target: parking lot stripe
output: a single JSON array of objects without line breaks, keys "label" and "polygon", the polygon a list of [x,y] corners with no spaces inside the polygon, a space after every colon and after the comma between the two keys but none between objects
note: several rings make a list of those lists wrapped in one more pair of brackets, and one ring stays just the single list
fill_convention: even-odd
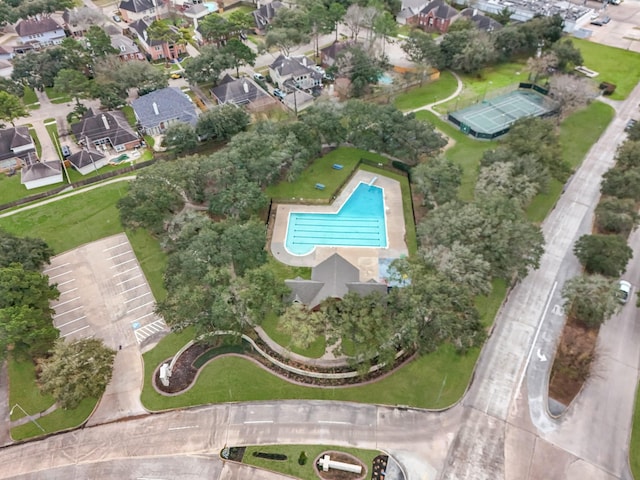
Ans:
[{"label": "parking lot stripe", "polygon": [[78,297],[74,297],[74,298],[61,303],[59,303],[53,308],[56,308],[67,303],[69,303],[80,298],[79,295]]},{"label": "parking lot stripe", "polygon": [[133,261],[136,261],[136,259],[135,257],[131,259],[112,266],[110,268],[112,269]]},{"label": "parking lot stripe", "polygon": [[65,263],[60,265],[52,267],[51,267],[47,269],[43,270],[43,273],[46,273],[53,270],[64,267],[65,266],[67,266],[71,263]]},{"label": "parking lot stripe", "polygon": [[83,306],[80,306],[69,310],[62,313],[56,314],[52,317],[55,318],[56,318],[79,309],[83,308]]},{"label": "parking lot stripe", "polygon": [[144,275],[141,273],[137,275],[136,275],[125,280],[117,283],[116,285],[118,286],[123,284],[127,282],[140,277]]},{"label": "parking lot stripe", "polygon": [[75,278],[70,280],[57,284],[58,287],[62,286],[75,281]]},{"label": "parking lot stripe", "polygon": [[77,290],[78,288],[76,287],[71,289],[70,289],[60,293],[61,296],[66,294],[71,293]]},{"label": "parking lot stripe", "polygon": [[66,334],[62,335],[62,337],[66,337],[82,330],[89,328],[89,325],[87,325],[85,326],[80,328]]},{"label": "parking lot stripe", "polygon": [[152,312],[137,318],[130,323],[133,323],[138,322],[140,320],[149,316],[154,315],[154,312]]},{"label": "parking lot stripe", "polygon": [[[124,274],[133,270],[135,270],[139,267],[137,266],[126,270],[122,272],[117,273],[113,275],[115,277]],[[113,268],[112,266],[111,268]]]},{"label": "parking lot stripe", "polygon": [[141,287],[146,286],[145,282],[134,287],[127,289],[122,292],[123,294],[130,291]]},{"label": "parking lot stripe", "polygon": [[85,316],[80,317],[71,321],[69,321],[63,324],[57,325],[57,328],[60,329],[65,326],[78,321],[86,318],[86,314]]},{"label": "parking lot stripe", "polygon": [[[146,306],[155,303],[152,301],[136,307],[132,309],[127,311],[127,315],[128,314],[138,309],[142,308]],[[143,318],[142,316],[141,318]]]},{"label": "parking lot stripe", "polygon": [[72,270],[70,270],[53,276],[50,276],[49,278],[50,280],[53,279],[57,278],[61,276],[68,275],[66,274],[72,273]]},{"label": "parking lot stripe", "polygon": [[128,251],[112,256],[109,258],[112,259],[117,258],[117,257],[131,253],[132,253],[132,250],[128,250]]},{"label": "parking lot stripe", "polygon": [[118,244],[114,246],[103,249],[103,252],[109,251],[118,247],[129,243],[128,241],[124,241],[124,242]]},{"label": "parking lot stripe", "polygon": [[151,292],[146,292],[143,294],[138,296],[131,299],[125,301],[124,303],[128,303],[136,300],[143,297],[151,294]]}]

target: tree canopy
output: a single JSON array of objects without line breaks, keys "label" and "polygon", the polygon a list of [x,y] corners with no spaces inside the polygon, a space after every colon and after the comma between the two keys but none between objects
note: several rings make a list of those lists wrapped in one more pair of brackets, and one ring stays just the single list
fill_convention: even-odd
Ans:
[{"label": "tree canopy", "polygon": [[582,235],[574,245],[574,253],[587,272],[591,273],[595,273],[611,277],[620,277],[626,270],[627,265],[633,254],[632,250],[627,244],[625,238],[617,235]]},{"label": "tree canopy", "polygon": [[607,320],[618,310],[620,306],[617,295],[617,282],[599,275],[585,275],[572,278],[565,283],[562,290],[565,311],[568,315],[590,327],[599,326]]}]

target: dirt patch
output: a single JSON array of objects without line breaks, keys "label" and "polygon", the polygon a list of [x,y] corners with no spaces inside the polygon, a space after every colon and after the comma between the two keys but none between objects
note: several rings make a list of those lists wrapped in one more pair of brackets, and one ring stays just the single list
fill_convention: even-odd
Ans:
[{"label": "dirt patch", "polygon": [[594,358],[598,332],[598,328],[589,328],[575,319],[568,317],[555,356],[549,384],[549,396],[564,405],[569,405],[578,394],[589,377],[592,362]]}]

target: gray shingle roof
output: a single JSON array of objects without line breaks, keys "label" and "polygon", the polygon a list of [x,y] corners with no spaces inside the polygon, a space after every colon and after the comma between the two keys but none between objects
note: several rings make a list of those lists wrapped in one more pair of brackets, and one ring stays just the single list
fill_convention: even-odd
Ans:
[{"label": "gray shingle roof", "polygon": [[129,125],[123,113],[119,111],[111,111],[96,114],[90,109],[83,117],[81,121],[72,125],[71,128],[76,138],[79,142],[87,138],[92,142],[107,138],[113,146],[122,145],[140,139]]},{"label": "gray shingle roof", "polygon": [[459,12],[461,16],[471,21],[475,24],[478,29],[486,31],[495,31],[501,29],[502,25],[497,21],[485,15],[473,8],[467,8]]},{"label": "gray shingle roof", "polygon": [[456,9],[452,7],[442,0],[434,0],[425,7],[421,12],[423,14],[427,14],[433,11],[435,17],[442,19],[449,19],[454,17],[459,13]]},{"label": "gray shingle roof", "polygon": [[105,156],[97,150],[90,148],[83,148],[82,150],[73,154],[67,158],[70,163],[77,168],[82,168],[86,166],[91,165],[95,162],[104,158]]},{"label": "gray shingle roof", "polygon": [[41,34],[58,30],[62,30],[62,28],[52,17],[45,17],[40,19],[27,19],[19,21],[15,28],[15,29],[19,36],[24,37],[37,34]]},{"label": "gray shingle roof", "polygon": [[35,162],[22,168],[21,171],[21,183],[23,184],[30,181],[38,180],[54,176],[61,175],[62,171],[61,164],[59,160],[43,162]]},{"label": "gray shingle roof", "polygon": [[115,34],[110,36],[111,45],[119,52],[119,55],[140,53],[139,49],[135,42],[131,39],[121,34]]},{"label": "gray shingle roof", "polygon": [[217,86],[211,89],[212,94],[218,99],[219,103],[232,103],[241,105],[253,102],[260,98],[270,96],[252,80],[246,77],[236,79],[226,74]]},{"label": "gray shingle roof", "polygon": [[8,128],[0,130],[0,160],[4,160],[9,158],[18,157],[20,158],[28,156],[29,151],[35,152],[35,147],[32,149],[26,152],[17,154],[13,153],[13,149],[25,146],[34,143],[29,133],[28,127],[20,126],[20,127]]},{"label": "gray shingle roof", "polygon": [[251,12],[254,18],[255,24],[258,29],[263,30],[268,26],[271,20],[275,17],[277,10],[283,6],[282,2],[278,1],[273,1],[260,7],[256,11]]},{"label": "gray shingle roof", "polygon": [[[124,0],[119,3],[119,8],[127,11],[139,13],[154,8],[153,0]],[[162,4],[162,0],[158,0],[158,3]]]},{"label": "gray shingle roof", "polygon": [[325,283],[309,280],[305,280],[299,277],[295,279],[293,280],[285,280],[285,285],[292,291],[289,297],[289,301],[311,306],[314,299],[321,290]]},{"label": "gray shingle roof", "polygon": [[168,87],[147,94],[133,101],[132,106],[140,125],[145,128],[152,128],[163,122],[176,119],[181,122],[190,124],[195,126],[197,122],[197,116],[195,107],[186,94],[177,88],[172,87]]}]

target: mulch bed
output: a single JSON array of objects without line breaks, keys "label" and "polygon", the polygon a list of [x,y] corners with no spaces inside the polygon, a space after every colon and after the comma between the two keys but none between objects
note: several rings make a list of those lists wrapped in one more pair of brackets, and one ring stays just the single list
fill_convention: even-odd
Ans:
[{"label": "mulch bed", "polygon": [[379,455],[373,459],[372,473],[371,480],[382,480],[385,478],[385,474],[388,460],[388,455]]},{"label": "mulch bed", "polygon": [[[343,452],[330,451],[328,452],[323,452],[316,460],[314,467],[316,472],[319,477],[325,480],[357,480],[364,479],[367,475],[367,467],[357,457]],[[329,453],[331,460],[358,465],[362,466],[362,472],[359,474],[334,469],[330,469],[325,472],[318,466],[317,461],[325,455]]]},{"label": "mulch bed", "polygon": [[589,377],[595,353],[598,332],[598,328],[589,328],[572,318],[568,318],[563,330],[554,360],[549,383],[549,396],[567,407],[579,393]]}]

